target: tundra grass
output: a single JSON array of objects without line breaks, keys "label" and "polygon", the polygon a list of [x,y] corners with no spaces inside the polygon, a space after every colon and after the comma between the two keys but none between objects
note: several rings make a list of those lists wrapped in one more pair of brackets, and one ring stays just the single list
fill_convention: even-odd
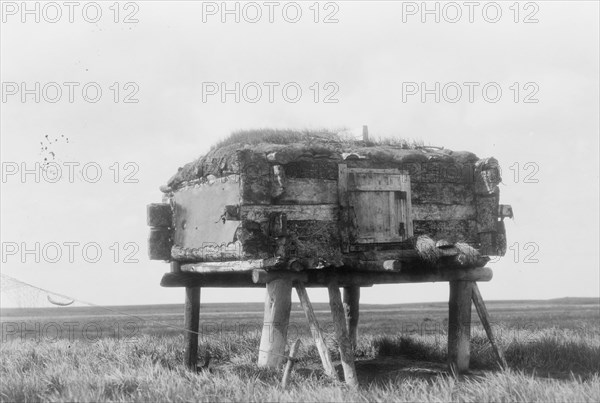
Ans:
[{"label": "tundra grass", "polygon": [[[301,336],[300,360],[294,368],[287,390],[280,389],[282,369],[260,369],[256,365],[259,336],[256,331],[245,334],[222,334],[218,337],[202,337],[200,344],[200,364],[210,357],[208,368],[194,373],[183,368],[183,336],[179,334],[152,335],[140,334],[130,338],[105,338],[88,341],[84,339],[33,340],[21,339],[5,340],[0,347],[0,400],[5,401],[318,401],[429,401],[485,402],[508,401],[573,402],[600,401],[600,326],[596,312],[580,320],[579,325],[562,328],[556,315],[552,319],[529,328],[498,324],[495,329],[510,368],[499,369],[484,332],[476,326],[473,332],[471,348],[471,373],[456,377],[446,371],[446,333],[442,331],[426,334],[419,332],[377,332],[376,321],[370,324],[368,317],[364,317],[363,328],[370,328],[360,337],[356,352],[356,363],[360,386],[355,390],[327,377],[321,369],[316,348],[308,337]],[[327,342],[334,359],[339,360],[334,339],[326,332]],[[571,323],[565,315],[565,323]]]}]

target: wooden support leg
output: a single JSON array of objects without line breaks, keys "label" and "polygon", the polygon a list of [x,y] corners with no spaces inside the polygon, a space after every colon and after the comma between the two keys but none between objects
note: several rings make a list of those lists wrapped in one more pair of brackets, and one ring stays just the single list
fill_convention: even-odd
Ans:
[{"label": "wooden support leg", "polygon": [[473,282],[472,291],[472,300],[475,306],[480,319],[500,365],[505,370],[508,366],[502,351],[498,346],[494,337],[490,323],[488,313],[485,304],[481,295],[477,284]]},{"label": "wooden support leg", "polygon": [[298,338],[292,346],[290,350],[289,357],[284,372],[281,385],[282,385],[282,389],[286,389],[290,374],[294,364],[296,355],[300,344],[300,340]]},{"label": "wooden support leg", "polygon": [[200,314],[200,287],[186,287],[185,307],[184,316],[184,326],[186,330],[184,337],[185,344],[184,357],[184,363],[186,367],[192,370],[196,370],[197,366],[198,350],[199,312]]},{"label": "wooden support leg", "polygon": [[349,287],[344,287],[343,292],[343,301],[346,319],[346,322],[350,340],[353,350],[357,346],[359,313],[360,286],[351,286]]},{"label": "wooden support leg", "polygon": [[263,367],[277,367],[282,363],[285,357],[285,351],[291,306],[291,295],[292,281],[289,279],[277,279],[266,284],[266,295],[263,328],[261,337],[260,348],[258,359],[258,366]]},{"label": "wooden support leg", "polygon": [[302,284],[296,285],[296,290],[307,319],[308,320],[311,333],[319,354],[325,371],[327,375],[335,379],[338,379],[337,373],[334,366],[328,349],[325,343],[324,339],[311,303],[308,296],[306,289]]},{"label": "wooden support leg", "polygon": [[450,371],[457,374],[468,370],[470,358],[470,338],[471,316],[471,308],[472,286],[475,282],[467,281],[451,281],[450,284],[448,341],[448,358]]},{"label": "wooden support leg", "polygon": [[339,287],[335,284],[330,284],[328,287],[330,302],[330,306],[333,318],[336,336],[338,342],[343,369],[346,383],[351,386],[356,387],[358,383],[354,362],[354,355],[348,334],[344,310]]}]

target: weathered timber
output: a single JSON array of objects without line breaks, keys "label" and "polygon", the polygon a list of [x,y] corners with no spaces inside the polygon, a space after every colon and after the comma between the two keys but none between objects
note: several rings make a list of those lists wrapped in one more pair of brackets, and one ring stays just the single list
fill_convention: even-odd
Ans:
[{"label": "weathered timber", "polygon": [[323,334],[320,328],[305,287],[301,283],[295,284],[295,286],[300,302],[308,322],[310,330],[326,374],[334,379],[338,379],[337,373],[333,364],[330,353],[324,340]]},{"label": "weathered timber", "polygon": [[436,220],[440,221],[449,220],[467,220],[476,219],[478,211],[473,205],[449,205],[427,204],[413,204],[412,209],[413,215],[412,213],[413,220]]},{"label": "weathered timber", "polygon": [[333,204],[326,204],[324,205],[271,205],[267,206],[247,205],[240,206],[240,220],[244,220],[258,222],[268,222],[270,215],[274,213],[285,213],[288,220],[305,220],[328,221],[336,221],[338,218],[338,206]]},{"label": "weathered timber", "polygon": [[215,262],[209,262],[193,263],[181,264],[181,271],[190,272],[208,273],[211,272],[219,273],[234,272],[247,272],[253,269],[266,268],[274,267],[280,263],[277,259],[258,259],[254,260],[233,261]]},{"label": "weathered timber", "polygon": [[241,260],[243,257],[242,253],[243,249],[241,242],[237,241],[235,242],[223,243],[219,244],[215,242],[203,242],[201,247],[195,248],[186,247],[186,248],[175,245],[171,248],[171,255],[172,259],[183,262],[212,262],[235,261]]},{"label": "weathered timber", "polygon": [[240,223],[225,220],[225,206],[239,204],[240,196],[240,184],[234,180],[222,181],[216,178],[213,182],[209,182],[196,186],[187,187],[176,192],[172,195],[173,213],[173,225],[174,231],[173,244],[185,250],[197,249],[199,254],[205,254],[207,260],[213,254],[217,260],[221,252],[228,252],[238,247],[233,240]]},{"label": "weathered timber", "polygon": [[345,160],[349,168],[357,168],[400,169],[407,172],[411,178],[411,182],[428,183],[450,183],[454,184],[467,183],[473,183],[474,179],[474,168],[472,163],[462,163],[451,161],[436,161],[428,160],[425,155],[414,154],[406,156],[399,161],[395,160],[394,152],[390,154],[385,152],[377,153],[379,155],[374,155],[369,152],[365,152],[365,159]]},{"label": "weathered timber", "polygon": [[310,270],[300,273],[287,272],[282,270],[268,272],[261,269],[255,269],[251,277],[257,281],[257,284],[265,284],[260,282],[269,280],[274,272],[275,278],[286,277],[297,281],[306,279],[304,283],[306,287],[317,286],[326,286],[332,281],[338,281],[340,286],[367,286],[375,284],[413,283],[434,282],[444,282],[460,280],[469,281],[490,281],[493,275],[492,270],[486,267],[478,267],[478,268],[443,270],[435,272],[428,271],[426,272],[417,271],[399,272],[370,272],[350,271],[342,269],[332,269]]},{"label": "weathered timber", "polygon": [[[343,267],[349,271],[357,271],[378,272],[385,271],[400,272],[408,264],[400,260],[360,260],[350,257],[346,257],[344,260],[345,263]],[[413,266],[417,263],[408,263],[409,266]],[[422,262],[418,262],[419,266],[424,266]]]},{"label": "weathered timber", "polygon": [[337,181],[333,180],[309,178],[287,178],[283,187],[283,190],[279,196],[274,199],[274,204],[338,204],[337,185]]},{"label": "weathered timber", "polygon": [[444,239],[452,243],[461,242],[471,243],[475,244],[478,240],[477,224],[476,220],[448,220],[444,221],[428,220],[413,220],[414,232],[414,236],[424,235],[433,236],[437,239]]},{"label": "weathered timber", "polygon": [[348,332],[352,348],[355,349],[357,345],[358,333],[359,311],[360,287],[356,286],[351,286],[343,288],[343,302]]},{"label": "weathered timber", "polygon": [[429,204],[456,205],[474,205],[474,194],[473,185],[468,183],[428,183],[411,181],[411,188],[413,209],[418,207],[416,205]]},{"label": "weathered timber", "polygon": [[255,283],[261,283],[265,284],[275,280],[288,279],[294,282],[306,282],[308,278],[306,272],[296,272],[285,270],[273,270],[269,271],[261,270],[252,270],[252,281]]},{"label": "weathered timber", "polygon": [[300,341],[301,340],[297,339],[292,346],[290,350],[289,355],[284,372],[281,385],[284,390],[287,386],[288,380],[294,364],[296,355],[298,351],[300,345]]},{"label": "weathered timber", "polygon": [[147,225],[151,227],[172,227],[172,212],[170,204],[166,203],[152,203],[147,206]]},{"label": "weathered timber", "polygon": [[170,269],[171,273],[180,273],[181,271],[181,263],[176,261],[171,261],[170,264]]},{"label": "weathered timber", "polygon": [[328,287],[330,306],[332,314],[336,337],[338,344],[342,366],[344,372],[345,382],[352,387],[358,387],[358,380],[354,363],[354,354],[346,326],[346,321],[339,288],[337,284],[331,283]]},{"label": "weathered timber", "polygon": [[327,270],[329,269],[307,271],[308,279],[306,286],[320,285],[324,285],[333,280],[337,280],[340,286],[367,286],[375,284],[416,283],[433,282],[444,282],[460,280],[469,281],[490,281],[493,275],[491,269],[483,267],[470,269],[460,269],[446,270],[438,272],[365,272],[334,270]]},{"label": "weathered timber", "polygon": [[264,287],[264,284],[255,284],[252,280],[252,271],[246,272],[227,272],[221,273],[217,272],[209,273],[184,272],[176,273],[165,273],[162,278],[160,285],[163,287],[202,287],[225,288],[250,287]]},{"label": "weathered timber", "polygon": [[492,232],[479,233],[480,249],[479,247],[480,253],[487,255],[502,256],[506,255],[507,244],[505,228],[505,225],[503,221],[497,221],[496,226],[496,230]]},{"label": "weathered timber", "polygon": [[[444,269],[448,270],[453,269],[461,269],[476,267],[482,267],[490,261],[489,257],[480,255],[468,255],[454,248],[436,250],[438,254],[435,262],[431,262],[415,257],[410,258],[406,257],[398,257],[395,259],[364,260],[356,257],[356,255],[350,255],[344,256],[344,269],[348,270],[374,272],[389,271],[398,272],[402,271],[415,272],[420,271],[424,272],[436,268],[440,270]],[[388,257],[394,258],[393,255]]]},{"label": "weathered timber", "polygon": [[506,254],[507,244],[506,231],[504,221],[498,221],[497,224],[496,231],[495,248],[496,252],[495,252],[497,256],[503,256]]},{"label": "weathered timber", "polygon": [[351,216],[351,208],[349,204],[348,187],[348,170],[346,164],[340,164],[338,168],[338,198],[340,207],[339,220],[342,252],[348,253],[350,250],[350,235],[354,237],[353,230],[353,226]]},{"label": "weathered timber", "polygon": [[317,179],[338,180],[338,162],[334,160],[309,158],[305,158],[284,164],[287,178],[312,178]]},{"label": "weathered timber", "polygon": [[288,279],[279,279],[267,283],[266,292],[263,326],[258,359],[258,366],[274,368],[280,365],[283,361],[284,357],[291,306],[291,295],[292,281]]},{"label": "weathered timber", "polygon": [[498,162],[495,158],[486,158],[478,161],[475,166],[475,180],[474,184],[475,188],[475,193],[478,195],[488,195],[493,193],[497,190],[497,186],[501,181],[500,168]]},{"label": "weathered timber", "polygon": [[[347,212],[346,223],[342,224],[340,230],[348,233],[342,239],[348,238],[349,245],[346,249],[352,248],[352,244],[368,244],[402,242],[413,235],[411,206],[410,201],[410,179],[406,173],[397,169],[348,168],[340,163],[338,190],[340,197],[340,207]],[[341,197],[342,192],[346,197]]]},{"label": "weathered timber", "polygon": [[[273,204],[337,204],[339,199],[337,181],[328,179],[304,178],[286,178],[283,186],[276,180],[276,190]],[[474,196],[473,185],[468,183],[437,183],[411,182],[411,191],[413,208],[419,208],[416,206],[429,204],[438,205],[457,205],[474,206]]]},{"label": "weathered timber", "polygon": [[497,187],[491,194],[484,196],[477,196],[476,207],[477,230],[479,233],[486,232],[492,232],[496,231],[496,224],[498,220],[499,200],[499,191]]},{"label": "weathered timber", "polygon": [[154,260],[171,260],[171,248],[173,243],[172,232],[169,228],[163,227],[154,227],[150,229],[148,241],[148,251],[149,259]]},{"label": "weathered timber", "polygon": [[448,363],[451,372],[457,374],[463,373],[469,369],[470,353],[471,309],[471,304],[473,285],[473,281],[451,281],[450,286],[449,309],[448,334]]},{"label": "weathered timber", "polygon": [[514,214],[511,205],[499,204],[498,209],[498,216],[500,219],[509,218],[514,218]]},{"label": "weathered timber", "polygon": [[480,319],[483,326],[485,330],[493,350],[498,360],[500,367],[504,369],[508,368],[508,366],[502,351],[499,347],[493,333],[490,323],[488,312],[485,305],[484,301],[480,293],[477,283],[473,283],[472,288],[472,301],[475,306]]},{"label": "weathered timber", "polygon": [[285,190],[286,185],[287,181],[284,168],[280,165],[272,165],[273,174],[273,178],[271,184],[271,194],[272,198],[276,198],[280,196]]},{"label": "weathered timber", "polygon": [[[337,269],[308,270],[301,273],[294,272],[276,271],[275,278],[282,278],[289,277],[290,281],[306,280],[305,287],[323,287],[333,280],[337,280],[341,286],[370,286],[374,284],[414,283],[435,282],[445,282],[457,280],[472,281],[490,281],[493,275],[492,270],[485,267],[478,268],[445,270],[438,272],[362,272]],[[203,273],[195,272],[165,273],[161,281],[161,287],[207,287],[220,288],[243,287],[264,287],[265,281],[272,278],[270,272],[260,269],[254,269],[254,271],[238,272],[213,272]]]},{"label": "weathered timber", "polygon": [[321,266],[328,265],[340,266],[342,263],[342,254],[340,248],[341,242],[338,222],[311,220],[301,221],[288,220],[288,235],[286,247],[287,257],[299,259],[304,268],[317,268],[321,263]]},{"label": "weathered timber", "polygon": [[272,176],[271,167],[264,154],[255,152],[248,149],[237,151],[237,157],[238,157],[241,181],[241,196],[244,204],[267,205],[271,203],[271,184]]},{"label": "weathered timber", "polygon": [[185,349],[184,352],[184,363],[187,368],[195,371],[197,366],[198,348],[200,301],[200,287],[186,287],[184,318],[184,325],[185,329],[184,336]]},{"label": "weathered timber", "polygon": [[383,261],[388,260],[412,260],[418,257],[418,252],[414,248],[412,241],[408,246],[403,246],[411,249],[401,249],[399,246],[391,250],[370,250],[359,252],[357,252],[354,256],[350,255],[353,259],[378,261],[377,260]]}]

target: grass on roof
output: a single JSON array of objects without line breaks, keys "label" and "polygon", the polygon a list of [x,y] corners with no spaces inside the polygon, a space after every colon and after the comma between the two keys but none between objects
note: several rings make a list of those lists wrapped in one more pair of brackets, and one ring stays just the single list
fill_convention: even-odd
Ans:
[{"label": "grass on roof", "polygon": [[338,132],[326,129],[313,130],[278,129],[265,128],[261,129],[240,130],[236,131],[213,146],[213,149],[235,144],[255,145],[265,143],[283,145],[297,143],[333,143],[371,147],[376,146],[390,146],[405,149],[413,149],[425,146],[423,141],[419,140],[398,138],[394,137],[376,138],[371,138],[366,141],[356,139],[342,131]]}]

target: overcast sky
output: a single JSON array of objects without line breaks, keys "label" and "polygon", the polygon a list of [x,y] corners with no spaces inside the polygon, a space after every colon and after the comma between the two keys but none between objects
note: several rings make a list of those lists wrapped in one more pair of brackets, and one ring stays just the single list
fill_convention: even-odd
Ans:
[{"label": "overcast sky", "polygon": [[[2,2],[1,51],[2,110],[1,121],[2,194],[1,199],[2,272],[39,286],[99,304],[182,303],[183,290],[161,288],[158,283],[168,264],[147,260],[146,204],[162,200],[158,188],[181,166],[203,154],[214,143],[234,130],[253,128],[358,128],[368,124],[371,136],[396,136],[423,140],[427,144],[474,152],[480,157],[496,156],[502,166],[501,203],[513,205],[515,219],[506,223],[510,251],[493,265],[494,280],[480,286],[485,299],[530,299],[599,295],[599,3],[595,1],[557,1],[480,3],[471,10],[462,3],[427,3],[440,14],[423,14],[420,2],[363,1],[276,3],[270,8],[262,2],[237,5],[240,14],[222,14],[221,2],[132,2],[114,7],[112,2],[80,3],[73,9],[70,23],[68,6],[38,3],[39,22],[35,22],[36,2],[28,2],[32,14],[24,13],[20,2]],[[362,291],[363,303],[391,303],[447,300],[448,286],[444,284],[378,286]],[[202,297],[205,302],[263,301],[263,290],[205,290]],[[21,173],[46,159],[63,167],[57,182]],[[231,93],[223,101],[211,83],[222,83],[231,91],[240,82],[239,103]],[[39,264],[34,253],[21,255],[23,246],[32,250],[40,242]],[[311,289],[314,301],[325,301],[326,293]],[[62,257],[56,261],[54,242],[61,246]],[[421,82],[431,92],[421,99]],[[94,256],[98,245],[103,255],[93,264]],[[71,184],[69,166],[76,172]],[[3,298],[3,307],[15,303]],[[99,168],[102,176],[94,183]]]}]

